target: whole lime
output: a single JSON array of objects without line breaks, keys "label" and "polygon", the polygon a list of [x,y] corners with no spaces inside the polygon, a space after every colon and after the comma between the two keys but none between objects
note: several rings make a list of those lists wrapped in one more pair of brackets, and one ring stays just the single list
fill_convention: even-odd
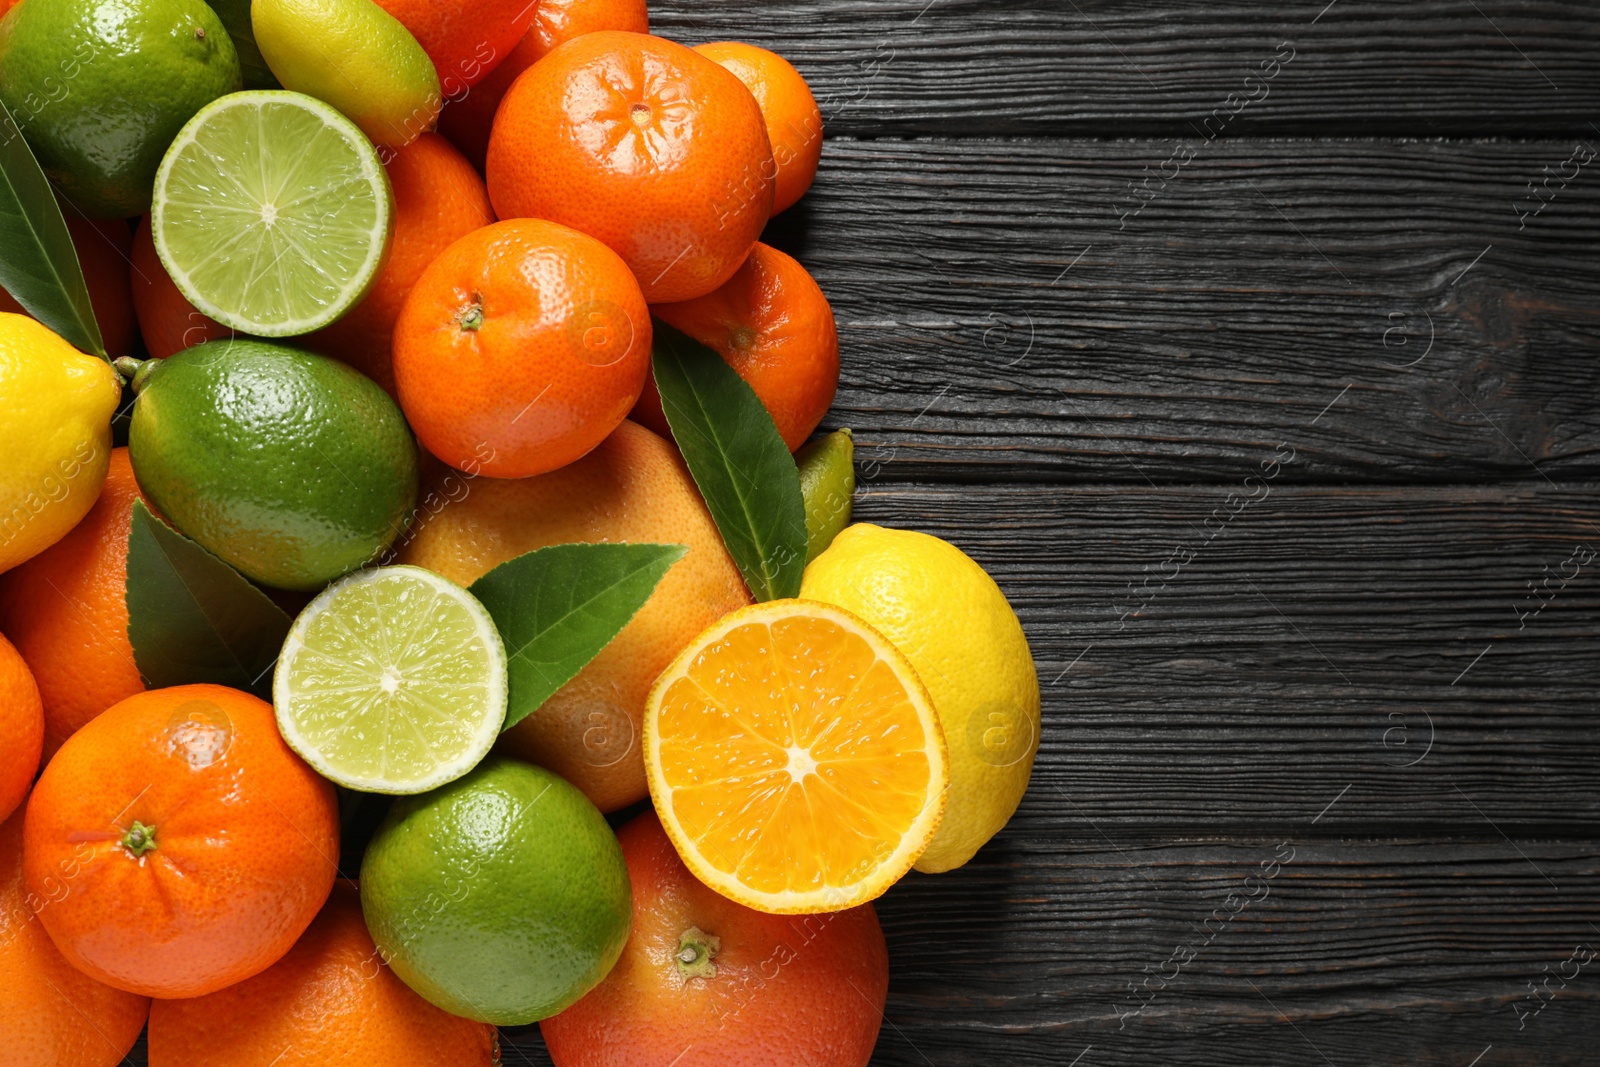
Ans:
[{"label": "whole lime", "polygon": [[631,929],[632,889],[619,844],[602,815],[574,786],[548,770],[508,758],[492,756],[464,777],[433,792],[397,800],[365,852],[359,879],[364,915],[378,949],[395,974],[428,1001],[454,1014],[498,1025],[530,1024],[564,1010],[600,982],[618,960]]},{"label": "whole lime", "polygon": [[807,564],[817,558],[849,523],[856,480],[853,463],[853,438],[851,429],[845,428],[805,445],[796,454],[806,515],[807,533]]},{"label": "whole lime", "polygon": [[242,87],[238,54],[222,21],[203,0],[41,0],[14,7],[0,24],[0,96],[49,177],[84,212],[108,218],[139,215],[149,208],[155,174],[165,150],[183,125],[207,102]]},{"label": "whole lime", "polygon": [[380,387],[343,363],[280,344],[243,339],[210,342],[141,366],[134,377],[135,401],[129,432],[130,456],[138,483],[149,501],[181,531],[250,578],[272,587],[312,590],[375,559],[406,526],[414,510],[418,479],[418,451],[400,409]]}]

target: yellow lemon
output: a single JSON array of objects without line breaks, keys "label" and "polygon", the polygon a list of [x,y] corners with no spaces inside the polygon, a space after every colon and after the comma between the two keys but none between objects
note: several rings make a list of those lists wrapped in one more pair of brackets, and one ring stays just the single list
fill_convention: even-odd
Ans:
[{"label": "yellow lemon", "polygon": [[98,498],[107,470],[111,449],[110,422],[120,398],[120,381],[108,362],[78,351],[49,329],[23,315],[0,313],[0,410],[6,413],[0,424],[0,523],[0,573],[47,549],[75,526]]},{"label": "yellow lemon", "polygon": [[933,700],[948,748],[950,787],[946,815],[915,867],[932,874],[961,866],[1010,819],[1027,787],[1040,734],[1040,696],[1035,667],[1021,625],[1001,590],[977,563],[950,543],[926,534],[857,524],[845,529],[805,571],[800,598],[834,604],[856,614],[890,640],[911,662]]}]

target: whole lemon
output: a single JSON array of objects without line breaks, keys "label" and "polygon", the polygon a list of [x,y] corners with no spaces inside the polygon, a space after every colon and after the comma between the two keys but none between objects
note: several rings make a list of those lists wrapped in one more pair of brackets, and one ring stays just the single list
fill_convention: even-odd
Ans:
[{"label": "whole lemon", "polygon": [[0,573],[28,560],[59,540],[85,515],[100,494],[111,452],[110,421],[121,396],[121,382],[107,361],[81,353],[48,328],[24,315],[0,313],[0,409],[6,413],[0,424],[0,515]]},{"label": "whole lemon", "polygon": [[1001,590],[981,567],[957,547],[931,535],[862,523],[848,527],[806,568],[800,597],[838,605],[862,617],[898,647],[911,661],[933,699],[946,738],[950,768],[949,801],[944,820],[915,868],[934,874],[961,866],[1010,819],[1027,787],[1040,734],[1040,694],[1033,660],[1021,625]]}]

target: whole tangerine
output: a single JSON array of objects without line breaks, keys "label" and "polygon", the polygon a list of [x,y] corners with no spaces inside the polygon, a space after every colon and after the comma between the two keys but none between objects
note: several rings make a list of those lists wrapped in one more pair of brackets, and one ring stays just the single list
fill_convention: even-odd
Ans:
[{"label": "whole tangerine", "polygon": [[775,1063],[866,1067],[881,1025],[889,975],[885,939],[871,903],[840,912],[795,916],[767,915],[725,898],[699,882],[683,864],[653,811],[644,813],[617,832],[633,887],[633,927],[620,960],[601,984],[567,1010],[539,1024],[555,1067],[763,1067]]},{"label": "whole tangerine", "polygon": [[782,56],[757,46],[738,42],[716,42],[695,46],[695,50],[727,68],[747,86],[760,106],[771,143],[776,171],[776,183],[773,214],[782,213],[798,201],[812,185],[819,165],[823,140],[823,123],[820,110],[806,79]]},{"label": "whole tangerine", "polygon": [[366,297],[337,322],[304,338],[305,346],[350,364],[394,395],[396,391],[392,363],[392,344],[395,325],[409,291],[428,266],[455,241],[494,220],[485,185],[471,164],[443,136],[426,132],[410,144],[390,154],[384,165],[394,196],[394,229],[389,255]]},{"label": "whole tangerine", "polygon": [[271,706],[248,694],[216,685],[191,685],[138,693],[104,712],[66,742],[41,776],[26,807],[23,871],[28,891],[45,903],[38,915],[57,948],[77,970],[121,990],[162,998],[199,997],[258,974],[283,956],[315,917],[333,885],[339,848],[338,813],[333,787],[310,770],[281,740]]},{"label": "whole tangerine", "polygon": [[233,338],[234,331],[203,314],[184,297],[162,264],[153,244],[150,215],[146,214],[139,221],[131,251],[131,277],[132,299],[139,329],[147,350],[152,357],[161,359],[209,340]]},{"label": "whole tangerine", "polygon": [[0,1060],[7,1067],[113,1067],[122,1063],[146,1023],[150,999],[112,988],[76,970],[56,948],[34,912],[49,903],[29,895],[22,876],[24,819],[20,812],[0,824],[0,975],[4,975],[4,995],[0,997],[0,1032],[5,1035]]},{"label": "whole tangerine", "polygon": [[646,34],[605,31],[583,35],[556,48],[516,80],[502,102],[494,122],[487,159],[488,190],[500,218],[527,216],[556,220],[596,237],[623,256],[651,303],[687,300],[710,292],[725,282],[746,258],[771,214],[775,169],[766,127],[755,98],[735,75],[690,48]]},{"label": "whole tangerine", "polygon": [[[827,412],[836,391],[840,367],[838,334],[831,306],[817,283],[795,258],[759,242],[742,267],[719,289],[695,300],[654,306],[652,310],[659,318],[718,352],[761,398],[790,451],[800,448]],[[653,378],[649,380],[630,417],[664,435],[670,434]]]},{"label": "whole tangerine", "polygon": [[149,1067],[263,1067],[363,1067],[378,1063],[386,1067],[488,1067],[495,1063],[496,1029],[455,1016],[430,1004],[400,981],[384,962],[365,925],[355,884],[340,880],[312,924],[284,957],[260,974],[207,996],[182,1000],[157,1000],[151,1007],[149,1039]]},{"label": "whole tangerine", "polygon": [[4,636],[0,636],[0,821],[6,820],[27,795],[39,767],[44,730],[44,715],[38,688],[22,656]]},{"label": "whole tangerine", "polygon": [[560,468],[589,452],[617,427],[639,396],[648,370],[651,334],[648,306],[625,262],[601,242],[555,222],[521,217],[484,227],[455,242],[427,268],[408,296],[395,329],[394,368],[401,406],[423,446],[445,463],[499,478],[522,478]]},{"label": "whole tangerine", "polygon": [[539,0],[532,26],[504,61],[464,96],[449,101],[440,115],[439,128],[477,167],[483,169],[496,110],[507,91],[520,74],[561,44],[588,33],[609,30],[648,33],[648,14],[645,0]]},{"label": "whole tangerine", "polygon": [[127,552],[133,502],[141,497],[125,446],[113,449],[102,492],[84,518],[56,544],[0,577],[0,630],[10,637],[32,671],[43,703],[44,757],[47,761],[73,733],[112,705],[145,688],[129,642],[126,597]]}]

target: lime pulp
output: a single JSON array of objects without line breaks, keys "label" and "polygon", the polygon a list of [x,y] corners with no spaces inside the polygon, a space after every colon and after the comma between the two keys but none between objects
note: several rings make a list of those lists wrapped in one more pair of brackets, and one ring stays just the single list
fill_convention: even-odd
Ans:
[{"label": "lime pulp", "polygon": [[351,790],[397,794],[419,793],[453,781],[470,771],[489,751],[502,726],[506,710],[507,670],[503,645],[489,613],[470,594],[447,579],[418,567],[396,566],[356,572],[325,589],[297,618],[285,643],[274,677],[274,703],[280,731],[288,744],[320,774]]},{"label": "lime pulp", "polygon": [[157,171],[152,211],[152,234],[158,255],[180,291],[200,311],[232,329],[260,336],[281,337],[311,332],[336,320],[363,298],[382,265],[393,231],[393,195],[374,146],[351,121],[323,102],[296,92],[265,90],[229,94],[202,108],[177,135]]}]

